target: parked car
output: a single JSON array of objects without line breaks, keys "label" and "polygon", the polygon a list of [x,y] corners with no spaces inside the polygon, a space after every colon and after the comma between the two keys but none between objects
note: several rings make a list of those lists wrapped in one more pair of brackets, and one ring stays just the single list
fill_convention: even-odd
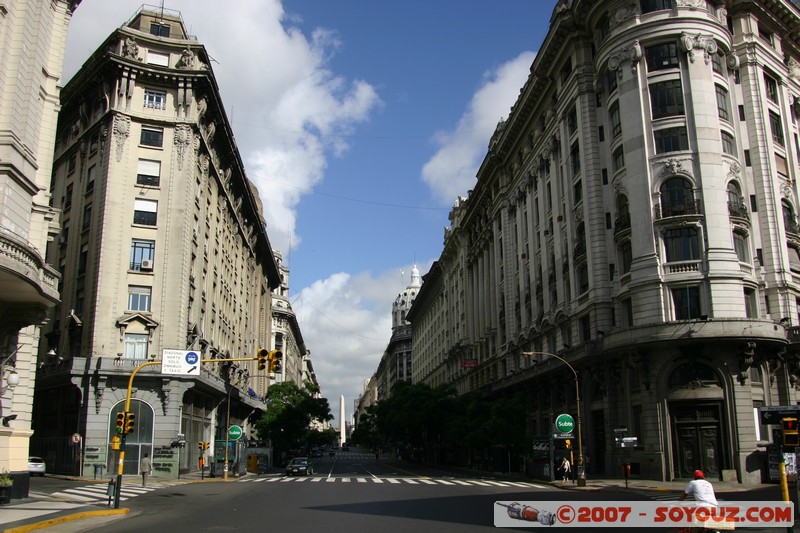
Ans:
[{"label": "parked car", "polygon": [[286,468],[286,475],[291,476],[296,474],[309,475],[313,474],[313,467],[312,463],[308,457],[294,457],[288,464]]},{"label": "parked car", "polygon": [[28,461],[29,467],[29,472],[32,476],[35,475],[44,476],[46,471],[46,466],[45,461],[41,457],[31,456]]}]

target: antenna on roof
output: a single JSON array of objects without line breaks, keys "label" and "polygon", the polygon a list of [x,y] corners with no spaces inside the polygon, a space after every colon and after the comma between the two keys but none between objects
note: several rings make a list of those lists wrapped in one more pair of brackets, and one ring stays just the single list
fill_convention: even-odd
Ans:
[{"label": "antenna on roof", "polygon": [[160,4],[161,6],[161,19],[163,19],[164,15],[164,0],[161,0]]}]

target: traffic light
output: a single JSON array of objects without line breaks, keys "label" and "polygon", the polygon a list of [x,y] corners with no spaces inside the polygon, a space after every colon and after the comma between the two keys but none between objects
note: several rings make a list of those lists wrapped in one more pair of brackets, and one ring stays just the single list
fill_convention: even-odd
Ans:
[{"label": "traffic light", "polygon": [[271,350],[268,355],[269,365],[269,372],[273,373],[280,370],[280,365],[282,356],[282,352],[278,350]]},{"label": "traffic light", "polygon": [[123,434],[124,432],[125,420],[125,412],[119,412],[117,415],[116,422],[116,426],[115,431],[119,434]]},{"label": "traffic light", "polygon": [[258,366],[258,370],[264,370],[267,364],[267,360],[269,356],[269,352],[263,348],[259,348],[257,352]]},{"label": "traffic light", "polygon": [[208,451],[210,443],[206,441],[207,442],[203,442],[203,449]]},{"label": "traffic light", "polygon": [[125,417],[124,434],[127,435],[131,433],[135,430],[135,414],[132,412],[126,412]]},{"label": "traffic light", "polygon": [[571,440],[569,439],[565,439],[565,448],[567,449],[571,449]]},{"label": "traffic light", "polygon": [[794,417],[784,417],[782,420],[782,432],[783,444],[784,446],[793,448],[800,447],[800,434],[798,426],[798,418]]},{"label": "traffic light", "polygon": [[205,448],[204,444],[206,443],[202,442],[198,442],[198,450],[203,451]]}]

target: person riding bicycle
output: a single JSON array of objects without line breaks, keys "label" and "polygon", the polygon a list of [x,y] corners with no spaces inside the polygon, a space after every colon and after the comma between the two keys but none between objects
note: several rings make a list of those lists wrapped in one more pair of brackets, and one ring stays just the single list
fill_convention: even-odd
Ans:
[{"label": "person riding bicycle", "polygon": [[690,481],[684,492],[678,500],[685,500],[688,495],[693,495],[695,500],[699,505],[716,507],[718,504],[712,484],[704,479],[704,473],[700,470],[694,471],[694,479]]},{"label": "person riding bicycle", "polygon": [[[718,507],[718,502],[712,484],[704,479],[704,473],[700,470],[696,470],[693,475],[694,479],[688,484],[684,492],[679,499],[681,501],[685,500],[689,495],[693,496],[697,506],[708,507]],[[684,531],[697,532],[701,532],[708,531],[703,527],[694,527],[684,529]]]}]

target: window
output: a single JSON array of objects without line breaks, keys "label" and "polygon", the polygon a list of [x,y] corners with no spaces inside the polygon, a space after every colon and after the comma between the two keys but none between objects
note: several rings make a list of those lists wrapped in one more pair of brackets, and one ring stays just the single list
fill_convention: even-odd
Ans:
[{"label": "window", "polygon": [[151,226],[155,226],[157,223],[157,208],[158,204],[157,201],[138,199],[136,198],[134,208],[134,224],[138,224]]},{"label": "window", "polygon": [[671,42],[647,47],[645,53],[647,66],[649,71],[655,71],[665,69],[678,67],[678,50],[677,43]]},{"label": "window", "polygon": [[713,72],[720,74],[724,74],[723,63],[723,56],[719,53],[710,54],[711,63]]},{"label": "window", "polygon": [[579,173],[581,169],[580,153],[579,144],[577,141],[572,145],[570,152],[570,158],[573,176]]},{"label": "window", "polygon": [[688,320],[700,318],[700,302],[699,287],[695,286],[687,286],[689,287],[672,288],[672,295],[676,320]]},{"label": "window", "polygon": [[141,145],[156,147],[163,147],[163,128],[147,127],[142,127],[141,131],[140,142]]},{"label": "window", "polygon": [[161,165],[160,161],[140,159],[138,160],[137,173],[137,184],[141,185],[157,187],[160,183],[160,169]]},{"label": "window", "polygon": [[97,168],[97,165],[93,165],[88,168],[87,175],[86,192],[87,194],[93,191],[94,187]]},{"label": "window", "polygon": [[793,207],[785,199],[782,203],[782,208],[784,224],[787,231],[794,233],[799,233],[797,220],[795,216]]},{"label": "window", "polygon": [[630,241],[626,240],[619,244],[619,254],[622,273],[623,275],[629,273],[631,269],[632,261],[632,246]]},{"label": "window", "polygon": [[778,88],[776,80],[770,76],[764,73],[764,78],[766,94],[767,98],[772,102],[777,103],[778,99]]},{"label": "window", "polygon": [[148,108],[159,109],[166,109],[166,93],[162,91],[149,90],[145,90],[144,99],[144,107]]},{"label": "window", "polygon": [[573,189],[574,203],[575,205],[579,204],[582,200],[582,182],[583,181],[579,180],[573,184]]},{"label": "window", "polygon": [[572,72],[572,63],[571,58],[568,58],[565,64],[561,70],[561,81],[563,82],[567,81]]},{"label": "window", "polygon": [[577,112],[573,108],[567,116],[567,123],[570,136],[576,132],[578,128],[577,119]]},{"label": "window", "polygon": [[65,195],[64,204],[64,208],[65,210],[70,208],[72,203],[73,189],[73,184],[71,183],[67,185]]},{"label": "window", "polygon": [[91,204],[84,206],[82,221],[82,231],[86,231],[90,229],[91,225],[92,213],[92,205]]},{"label": "window", "polygon": [[681,80],[670,80],[662,82],[655,83],[650,86],[650,92],[652,112],[654,119],[670,116],[684,115],[684,107]]},{"label": "window", "polygon": [[661,201],[661,208],[664,216],[677,216],[697,213],[695,198],[691,182],[682,178],[670,178],[660,187]]},{"label": "window", "polygon": [[739,105],[738,108],[739,120],[741,121],[745,121],[746,118],[744,106],[743,105]]},{"label": "window", "polygon": [[746,317],[749,318],[757,318],[758,314],[757,315],[756,293],[754,289],[748,288],[744,288],[743,291],[744,296]]},{"label": "window", "polygon": [[781,117],[777,113],[770,111],[769,114],[769,119],[773,141],[780,146],[785,146]]},{"label": "window", "polygon": [[69,156],[68,161],[67,169],[68,173],[73,173],[76,169],[77,159],[77,155],[74,153]]},{"label": "window", "polygon": [[617,86],[618,82],[617,77],[617,72],[610,70],[606,72],[606,80],[608,88],[609,94],[617,90]]},{"label": "window", "polygon": [[641,6],[641,11],[643,14],[655,11],[672,9],[672,0],[641,0],[640,4]]},{"label": "window", "polygon": [[166,24],[162,24],[154,22],[150,24],[150,34],[160,37],[170,37],[170,26]]},{"label": "window", "polygon": [[610,121],[612,128],[612,138],[616,138],[617,136],[621,134],[621,121],[619,105],[619,101],[617,99],[609,108],[609,115]]},{"label": "window", "polygon": [[128,287],[128,310],[133,311],[142,311],[149,312],[151,307],[151,287],[143,286],[136,286],[132,285]]},{"label": "window", "polygon": [[745,263],[749,263],[749,256],[747,246],[747,235],[740,231],[733,231],[733,241],[734,247],[737,257],[739,261]]},{"label": "window", "polygon": [[736,156],[736,147],[734,137],[729,133],[725,131],[721,131],[721,136],[722,148],[724,153],[734,156]]},{"label": "window", "polygon": [[774,154],[775,160],[775,165],[776,171],[778,175],[784,178],[788,178],[788,169],[787,162],[786,158],[776,153]]},{"label": "window", "polygon": [[588,266],[585,262],[579,266],[577,270],[578,292],[580,294],[584,293],[589,290],[589,277]]},{"label": "window", "polygon": [[124,357],[128,359],[147,359],[148,345],[149,335],[145,334],[130,334],[126,333],[124,343]]},{"label": "window", "polygon": [[700,250],[698,232],[697,228],[690,227],[668,229],[664,233],[664,242],[667,262],[695,261],[700,259]]},{"label": "window", "polygon": [[158,53],[153,51],[147,51],[147,63],[150,64],[167,67],[169,66],[169,61],[170,57],[169,54]]},{"label": "window", "polygon": [[613,171],[616,172],[624,168],[625,164],[624,159],[624,151],[623,146],[620,146],[616,149],[615,149],[612,155],[613,161]]},{"label": "window", "polygon": [[728,100],[728,94],[727,90],[723,87],[719,85],[715,85],[716,98],[718,111],[718,115],[722,120],[730,121],[731,117]]},{"label": "window", "polygon": [[685,150],[689,149],[687,130],[685,126],[680,126],[658,130],[654,132],[656,153],[664,153]]},{"label": "window", "polygon": [[634,319],[632,303],[632,299],[628,298],[621,301],[621,306],[624,313],[623,322],[624,326],[632,327],[634,324]]},{"label": "window", "polygon": [[78,275],[85,275],[88,263],[88,256],[89,248],[88,244],[82,244],[81,251],[79,256],[78,271]]},{"label": "window", "polygon": [[154,254],[155,242],[150,240],[145,240],[133,239],[131,244],[130,267],[129,265],[130,270],[140,271],[142,262],[143,261],[147,260],[152,262],[154,258]]},{"label": "window", "polygon": [[769,44],[769,46],[774,47],[774,40],[773,35],[770,31],[760,24],[758,26],[758,31],[759,37]]},{"label": "window", "polygon": [[98,150],[99,146],[99,133],[97,132],[91,136],[90,141],[90,148],[89,150],[90,154],[94,154]]}]

